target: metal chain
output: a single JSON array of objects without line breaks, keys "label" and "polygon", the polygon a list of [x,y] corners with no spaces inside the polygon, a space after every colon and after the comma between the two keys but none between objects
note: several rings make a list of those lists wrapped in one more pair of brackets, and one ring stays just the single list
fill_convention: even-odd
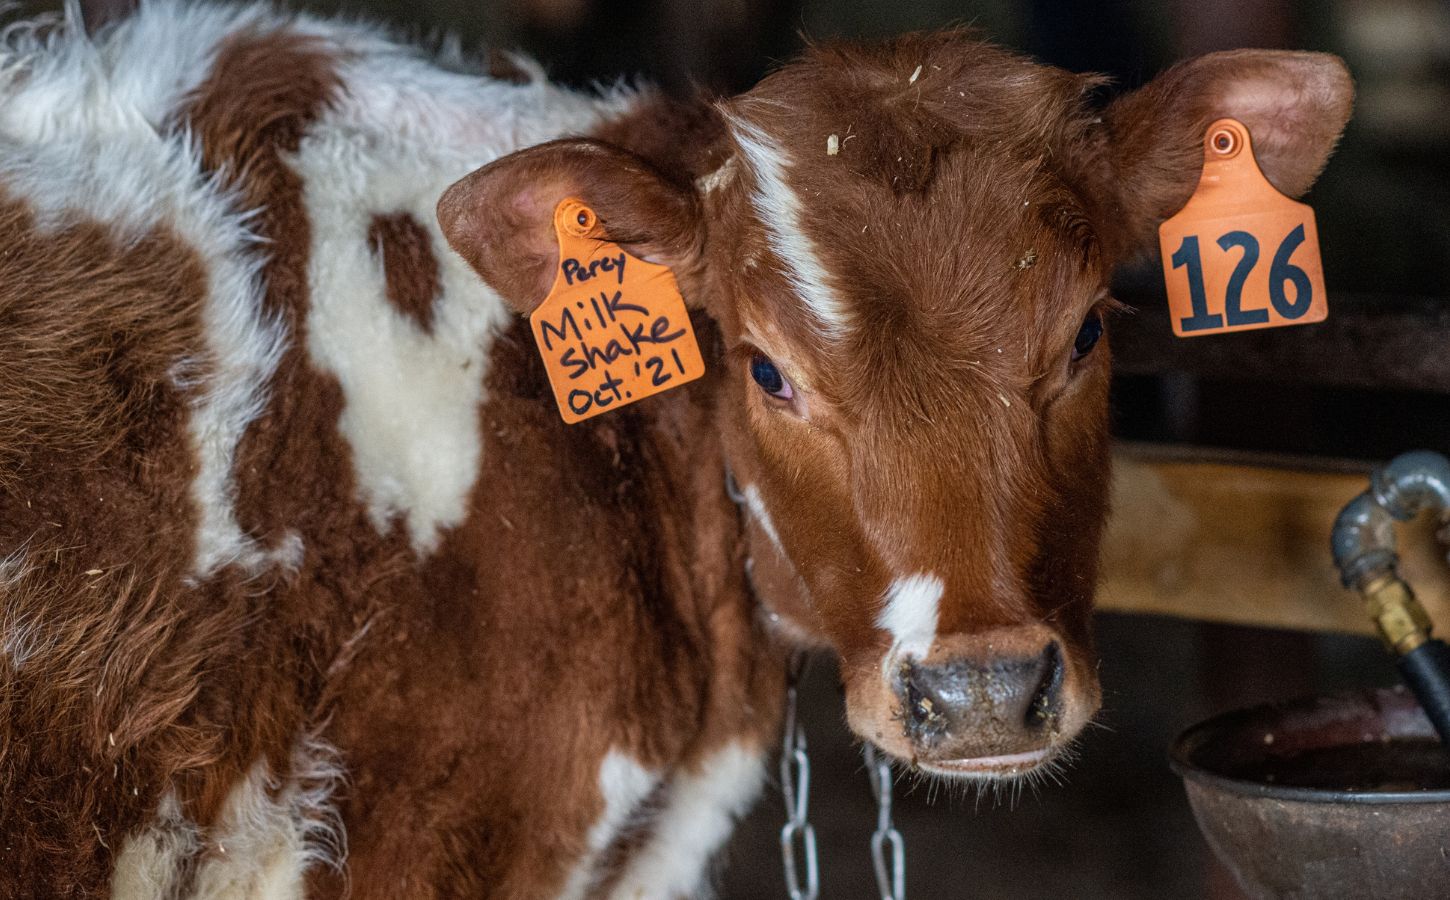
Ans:
[{"label": "metal chain", "polygon": [[[905,849],[903,837],[893,824],[892,815],[893,780],[889,759],[868,742],[863,750],[867,772],[878,809],[877,826],[870,843],[874,871],[881,900],[905,900]],[[891,850],[888,858],[887,849],[889,843]]]},{"label": "metal chain", "polygon": [[[805,666],[806,655],[798,651],[791,659],[788,673],[785,726],[780,764],[780,778],[787,820],[780,833],[780,843],[787,889],[791,900],[817,900],[819,893],[819,876],[815,832],[807,818],[810,782],[810,768],[804,728],[797,722],[797,687]],[[805,884],[801,885],[796,846],[798,841],[804,863]]]}]

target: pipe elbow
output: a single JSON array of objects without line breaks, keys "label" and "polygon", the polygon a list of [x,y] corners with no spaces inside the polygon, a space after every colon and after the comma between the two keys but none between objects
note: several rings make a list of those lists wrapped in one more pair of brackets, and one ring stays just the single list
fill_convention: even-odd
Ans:
[{"label": "pipe elbow", "polygon": [[1331,540],[1335,563],[1346,587],[1363,586],[1375,575],[1394,571],[1397,561],[1393,522],[1411,520],[1424,510],[1434,510],[1442,519],[1450,510],[1450,459],[1430,451],[1411,451],[1398,456],[1372,474],[1370,490],[1359,495],[1342,510],[1336,520]]},{"label": "pipe elbow", "polygon": [[1365,582],[1372,576],[1394,569],[1396,562],[1396,543],[1392,518],[1371,493],[1367,491],[1357,496],[1341,510],[1334,524],[1331,537],[1331,546],[1335,563],[1345,587],[1352,587]]},{"label": "pipe elbow", "polygon": [[1423,450],[1404,453],[1396,457],[1385,466],[1375,471],[1371,477],[1372,492],[1377,503],[1396,519],[1402,521],[1410,520],[1426,509],[1431,509],[1443,516],[1450,507],[1450,460],[1438,453]]}]

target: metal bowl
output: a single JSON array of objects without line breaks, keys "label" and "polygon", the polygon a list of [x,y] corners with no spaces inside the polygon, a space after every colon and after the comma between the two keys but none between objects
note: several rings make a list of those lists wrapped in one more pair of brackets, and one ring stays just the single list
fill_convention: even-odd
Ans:
[{"label": "metal bowl", "polygon": [[1184,731],[1171,746],[1171,766],[1183,779],[1195,817],[1208,842],[1252,898],[1404,898],[1408,900],[1450,899],[1450,757],[1412,696],[1401,688],[1321,696],[1235,711],[1209,719]]}]

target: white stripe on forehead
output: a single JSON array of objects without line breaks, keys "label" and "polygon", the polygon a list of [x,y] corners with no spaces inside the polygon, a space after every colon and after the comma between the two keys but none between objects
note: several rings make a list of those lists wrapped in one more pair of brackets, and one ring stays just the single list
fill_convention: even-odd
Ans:
[{"label": "white stripe on forehead", "polygon": [[791,161],[782,148],[757,126],[737,116],[727,115],[726,120],[747,166],[753,174],[756,186],[751,198],[755,212],[767,231],[769,246],[785,266],[785,274],[815,320],[819,331],[826,337],[840,338],[851,327],[851,316],[829,284],[830,275],[822,264],[812,241],[803,229],[803,212],[800,199],[786,182],[785,175]]}]

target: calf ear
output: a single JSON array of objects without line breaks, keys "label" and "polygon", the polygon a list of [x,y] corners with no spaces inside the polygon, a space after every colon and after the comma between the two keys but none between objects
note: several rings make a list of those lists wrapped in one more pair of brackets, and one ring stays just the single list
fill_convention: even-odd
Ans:
[{"label": "calf ear", "polygon": [[1209,123],[1230,116],[1246,125],[1260,170],[1279,191],[1294,198],[1306,192],[1320,173],[1351,114],[1354,85],[1342,60],[1330,54],[1299,52],[1241,50],[1209,54],[1178,64],[1142,88],[1113,102],[1106,111],[1107,140],[1123,251],[1134,252],[1156,246],[1156,226],[1183,207],[1197,185],[1202,168],[1204,136]]},{"label": "calf ear", "polygon": [[527,315],[544,299],[552,285],[559,260],[553,217],[560,200],[578,197],[594,211],[608,239],[622,245],[637,256],[678,269],[692,266],[698,260],[702,243],[699,205],[694,194],[672,182],[642,159],[610,145],[588,139],[570,139],[543,144],[514,153],[478,169],[450,187],[438,202],[437,214],[444,236],[452,248],[516,311]]}]

